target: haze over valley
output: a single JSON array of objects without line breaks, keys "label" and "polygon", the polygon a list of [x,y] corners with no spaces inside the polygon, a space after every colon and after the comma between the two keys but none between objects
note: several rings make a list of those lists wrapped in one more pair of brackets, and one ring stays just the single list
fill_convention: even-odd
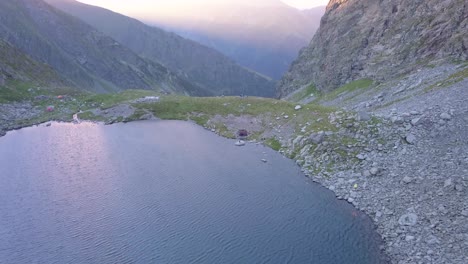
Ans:
[{"label": "haze over valley", "polygon": [[220,51],[241,65],[251,69],[276,80],[280,79],[300,50],[308,44],[320,24],[320,20],[325,11],[326,1],[303,1],[291,2],[295,7],[286,4],[279,0],[245,1],[226,0],[222,1],[201,0],[193,1],[179,0],[166,2],[141,1],[145,8],[129,10],[126,4],[120,4],[103,1],[81,1],[86,3],[95,4],[128,14],[149,24],[161,27]]}]

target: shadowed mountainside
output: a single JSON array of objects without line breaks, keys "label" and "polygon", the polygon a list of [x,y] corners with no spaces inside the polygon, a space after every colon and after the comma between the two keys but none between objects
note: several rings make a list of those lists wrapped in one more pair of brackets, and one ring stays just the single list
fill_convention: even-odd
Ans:
[{"label": "shadowed mountainside", "polygon": [[158,90],[187,94],[208,95],[207,91],[177,76],[160,64],[143,59],[111,38],[94,29],[85,23],[54,8],[40,0],[20,0],[16,1],[0,1],[0,38],[5,40],[15,47],[39,62],[46,63],[55,69],[63,78],[68,80],[73,86],[92,91],[105,92],[134,88]]},{"label": "shadowed mountainside", "polygon": [[63,85],[65,84],[51,67],[45,64],[35,61],[8,43],[0,39],[0,86],[4,86],[10,81],[34,82],[39,84],[58,85]]}]

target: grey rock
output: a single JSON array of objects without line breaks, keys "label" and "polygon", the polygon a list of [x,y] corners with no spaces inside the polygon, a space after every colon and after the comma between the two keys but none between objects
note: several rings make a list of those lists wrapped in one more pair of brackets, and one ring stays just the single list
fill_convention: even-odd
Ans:
[{"label": "grey rock", "polygon": [[295,138],[292,143],[293,144],[292,147],[295,148],[297,147],[302,140],[303,138],[303,136],[299,136]]},{"label": "grey rock", "polygon": [[421,120],[421,118],[415,118],[411,120],[411,125],[416,126],[418,125]]},{"label": "grey rock", "polygon": [[465,217],[468,217],[468,210],[464,209],[466,210],[462,210],[460,214]]},{"label": "grey rock", "polygon": [[374,176],[378,175],[380,171],[379,168],[374,167],[370,169],[370,174],[372,174]]},{"label": "grey rock", "polygon": [[392,116],[390,120],[391,120],[391,122],[395,124],[400,125],[404,123],[404,119],[398,116]]},{"label": "grey rock", "polygon": [[369,113],[367,112],[362,111],[358,112],[358,121],[367,121],[371,120],[371,117]]},{"label": "grey rock", "polygon": [[407,176],[406,176],[402,179],[403,183],[408,184],[412,182],[413,180],[411,177]]},{"label": "grey rock", "polygon": [[356,158],[360,160],[366,160],[367,159],[367,155],[361,153],[361,154],[356,155]]},{"label": "grey rock", "polygon": [[405,139],[408,144],[414,145],[416,142],[416,136],[414,134],[410,133],[406,135]]},{"label": "grey rock", "polygon": [[311,134],[309,137],[310,141],[315,144],[319,144],[323,142],[325,138],[325,134],[322,130],[321,132]]},{"label": "grey rock", "polygon": [[302,107],[301,105],[297,105],[296,107],[295,105],[295,110],[299,110],[303,108]]},{"label": "grey rock", "polygon": [[0,129],[0,137],[7,135],[6,134],[6,132]]},{"label": "grey rock", "polygon": [[408,213],[403,215],[399,218],[398,223],[403,226],[412,226],[416,225],[418,220],[418,216],[416,214],[412,213]]},{"label": "grey rock", "polygon": [[440,240],[436,237],[433,235],[431,235],[427,237],[426,242],[427,244],[432,245],[439,244],[440,242]]},{"label": "grey rock", "polygon": [[446,113],[442,113],[440,116],[441,119],[447,121],[451,120],[452,116],[450,114]]},{"label": "grey rock", "polygon": [[366,177],[370,177],[372,175],[370,171],[369,170],[365,170],[362,172],[362,176]]},{"label": "grey rock", "polygon": [[451,178],[447,179],[444,181],[444,188],[445,188],[449,187],[453,185],[453,182]]}]

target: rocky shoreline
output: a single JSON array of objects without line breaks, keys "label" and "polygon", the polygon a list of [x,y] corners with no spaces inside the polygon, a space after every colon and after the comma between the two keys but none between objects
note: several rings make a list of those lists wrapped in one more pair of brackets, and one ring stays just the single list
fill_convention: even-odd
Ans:
[{"label": "rocky shoreline", "polygon": [[[432,107],[423,112],[393,114],[385,120],[386,124],[379,129],[379,133],[389,139],[387,144],[369,144],[364,152],[357,154],[358,163],[347,170],[342,170],[325,175],[318,176],[312,171],[303,169],[310,178],[336,193],[338,198],[346,200],[370,216],[374,221],[385,243],[385,251],[394,263],[468,263],[468,191],[468,129],[467,125],[468,109],[453,111],[439,107]],[[321,162],[314,156],[311,162]],[[306,160],[311,157],[306,155],[300,158]]]}]

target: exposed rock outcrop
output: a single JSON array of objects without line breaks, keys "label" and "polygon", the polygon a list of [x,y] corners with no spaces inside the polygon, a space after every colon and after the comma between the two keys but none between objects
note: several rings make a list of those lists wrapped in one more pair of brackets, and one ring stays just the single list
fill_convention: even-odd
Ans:
[{"label": "exposed rock outcrop", "polygon": [[322,91],[330,91],[350,81],[364,78],[368,78],[380,81],[391,79],[415,70],[422,65],[427,65],[441,59],[446,60],[468,60],[468,3],[463,0],[423,0],[405,1],[401,0],[383,1],[359,0],[332,0],[327,7],[326,14],[322,19],[320,28],[314,37],[310,45],[302,50],[298,58],[292,65],[288,73],[282,78],[276,95],[282,97],[301,87],[312,84]]}]

